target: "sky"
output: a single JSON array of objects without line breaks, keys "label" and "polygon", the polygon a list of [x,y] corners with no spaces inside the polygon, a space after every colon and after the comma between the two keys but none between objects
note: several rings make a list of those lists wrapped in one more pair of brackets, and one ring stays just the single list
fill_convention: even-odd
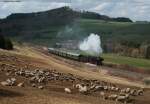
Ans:
[{"label": "sky", "polygon": [[82,10],[96,12],[101,14],[106,15],[113,17],[128,17],[132,19],[134,21],[150,21],[150,0],[19,0],[22,2],[2,2],[5,1],[20,1],[18,0],[0,0],[0,18],[4,18],[6,17],[12,13],[28,13],[42,11],[48,10],[65,6],[69,6],[74,9],[77,10]]}]

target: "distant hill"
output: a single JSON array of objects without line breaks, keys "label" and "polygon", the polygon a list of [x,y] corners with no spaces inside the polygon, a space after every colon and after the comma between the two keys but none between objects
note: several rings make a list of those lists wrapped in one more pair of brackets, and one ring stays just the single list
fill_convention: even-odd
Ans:
[{"label": "distant hill", "polygon": [[6,18],[2,20],[0,20],[0,27],[5,35],[10,35],[14,36],[19,35],[32,35],[41,33],[36,31],[43,28],[49,28],[54,26],[59,28],[60,27],[71,23],[75,19],[81,18],[88,19],[96,19],[108,21],[112,21],[127,22],[133,22],[128,18],[123,17],[117,18],[111,18],[107,16],[98,14],[99,13],[89,12],[83,12],[73,11],[71,8],[67,7],[63,7],[59,8],[47,11],[34,13],[22,13],[12,14],[10,15]]},{"label": "distant hill", "polygon": [[50,28],[52,26],[58,27],[63,26],[72,22],[74,18],[78,17],[76,13],[71,9],[67,7],[61,7],[63,8],[54,9],[49,11],[33,13],[22,13],[12,14],[5,19],[3,19],[0,23],[0,28],[2,29],[2,33],[6,35],[12,36],[21,35],[32,35],[40,33],[36,31],[43,28]]},{"label": "distant hill", "polygon": [[103,15],[93,12],[83,11],[85,12],[81,12],[81,17],[85,19],[97,19],[107,21],[121,22],[132,22],[132,20],[128,18],[124,17],[120,17],[114,18],[104,15]]},{"label": "distant hill", "polygon": [[103,44],[108,41],[120,41],[126,43],[126,41],[131,41],[131,43],[135,43],[134,47],[144,42],[150,42],[150,29],[149,31],[150,24],[143,24],[133,23],[131,19],[124,17],[113,18],[108,16],[92,12],[84,11],[83,12],[75,11],[68,7],[62,7],[55,9],[41,12],[33,13],[18,13],[9,15],[7,18],[0,20],[0,29],[2,30],[2,34],[6,36],[9,36],[16,40],[29,42],[47,45],[55,44],[56,42],[68,40],[70,39],[73,40],[77,39],[80,40],[84,38],[91,33],[95,33],[100,34],[103,42]]}]

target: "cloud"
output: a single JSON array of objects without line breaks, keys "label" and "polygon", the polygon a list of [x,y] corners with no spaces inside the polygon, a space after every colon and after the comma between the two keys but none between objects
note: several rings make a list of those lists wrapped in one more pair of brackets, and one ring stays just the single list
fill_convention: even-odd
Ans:
[{"label": "cloud", "polygon": [[49,10],[55,8],[61,7],[64,6],[69,6],[69,5],[68,3],[58,2],[60,3],[54,2],[42,2],[41,4],[41,1],[37,2],[33,1],[27,2],[28,1],[24,2],[16,2],[10,3],[12,2],[4,3],[0,3],[0,17],[3,18],[11,14],[12,13],[24,13],[35,12]]},{"label": "cloud", "polygon": [[[146,20],[150,21],[150,0],[19,0],[23,2],[18,2],[8,3],[0,2],[0,18],[3,18],[7,16],[12,13],[18,13],[22,12],[25,13],[32,12],[43,11],[47,10],[64,6],[69,6],[76,10],[84,10],[96,12],[110,16],[115,17],[120,17],[125,16],[130,18],[134,20]],[[0,0],[0,1],[4,1],[2,0]]]},{"label": "cloud", "polygon": [[125,0],[119,1],[120,0],[115,0],[115,2],[107,1],[108,2],[103,2],[98,4],[94,7],[90,9],[90,11],[94,11],[102,14],[108,15],[114,17],[127,17],[131,18],[131,19],[136,21],[137,20],[146,20],[150,21],[150,16],[148,16],[150,13],[150,1],[146,0],[132,0],[134,1],[129,0]]}]

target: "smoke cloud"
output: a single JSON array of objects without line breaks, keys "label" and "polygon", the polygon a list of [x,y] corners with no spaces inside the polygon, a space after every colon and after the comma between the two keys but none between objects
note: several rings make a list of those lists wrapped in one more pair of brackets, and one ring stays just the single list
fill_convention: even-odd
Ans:
[{"label": "smoke cloud", "polygon": [[97,56],[101,54],[99,53],[102,53],[101,43],[100,36],[96,34],[92,33],[90,35],[79,44],[79,49],[83,51],[88,54],[96,56],[95,55]]}]

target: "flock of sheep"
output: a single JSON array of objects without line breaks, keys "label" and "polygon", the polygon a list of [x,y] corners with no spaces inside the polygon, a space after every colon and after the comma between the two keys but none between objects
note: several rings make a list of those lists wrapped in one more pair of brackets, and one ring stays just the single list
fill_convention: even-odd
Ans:
[{"label": "flock of sheep", "polygon": [[5,86],[13,86],[18,85],[16,86],[22,87],[24,86],[24,82],[21,82],[17,84],[16,77],[19,76],[27,78],[29,83],[32,87],[36,87],[40,89],[44,89],[46,84],[51,81],[55,81],[66,82],[71,83],[72,86],[67,87],[65,86],[63,91],[69,94],[73,94],[74,89],[75,90],[79,93],[87,95],[88,94],[98,93],[100,97],[101,97],[106,100],[113,100],[117,102],[127,103],[132,101],[131,97],[144,95],[143,94],[144,92],[144,88],[135,89],[127,88],[121,88],[115,84],[110,83],[103,81],[96,80],[86,79],[82,77],[76,76],[72,74],[68,73],[68,74],[58,72],[55,70],[39,70],[37,69],[33,70],[15,69],[5,68],[4,65],[3,68],[1,67],[0,71],[5,72],[7,76],[13,76],[13,78],[10,78],[5,81],[2,81],[1,84]]}]

